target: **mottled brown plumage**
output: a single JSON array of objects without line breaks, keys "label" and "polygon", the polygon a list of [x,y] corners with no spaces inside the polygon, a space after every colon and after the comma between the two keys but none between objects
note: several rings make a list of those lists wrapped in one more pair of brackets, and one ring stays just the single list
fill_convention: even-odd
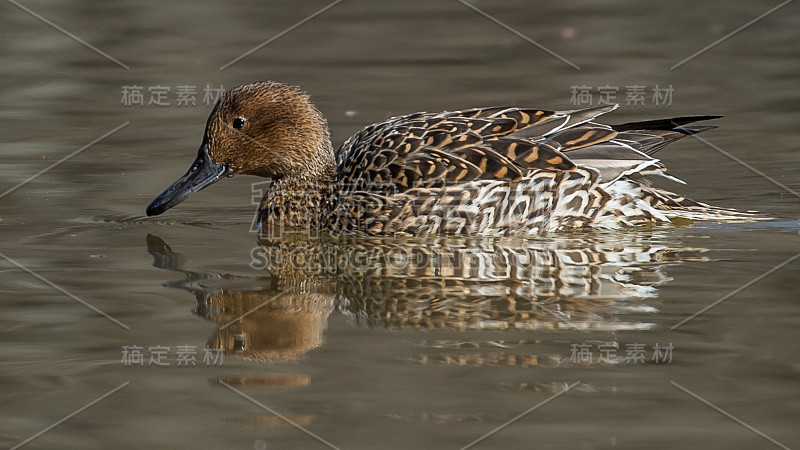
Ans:
[{"label": "mottled brown plumage", "polygon": [[676,139],[714,127],[685,126],[714,116],[683,117],[610,126],[594,122],[595,118],[616,108],[615,104],[572,111],[493,107],[436,113],[418,113],[392,118],[369,126],[351,137],[334,153],[325,119],[301,89],[272,81],[239,86],[225,93],[212,111],[195,166],[148,207],[148,215],[158,214],[225,175],[248,174],[270,178],[272,182],[261,203],[259,220],[268,234],[295,228],[370,236],[420,235],[429,234],[484,235],[534,234],[589,226],[610,227],[668,221],[673,218],[730,220],[758,218],[754,214],[713,207],[648,187],[642,176],[654,174],[670,177],[653,154]]}]

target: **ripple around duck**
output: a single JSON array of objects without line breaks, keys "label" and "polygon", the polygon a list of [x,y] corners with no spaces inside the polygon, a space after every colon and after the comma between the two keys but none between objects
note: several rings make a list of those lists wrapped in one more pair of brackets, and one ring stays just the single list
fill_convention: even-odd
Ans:
[{"label": "ripple around duck", "polygon": [[308,386],[311,380],[309,376],[301,374],[283,373],[270,373],[266,374],[241,376],[230,376],[214,378],[210,380],[211,384],[219,386],[229,385],[239,387],[301,387]]},{"label": "ripple around duck", "polygon": [[155,218],[137,215],[113,214],[107,214],[90,217],[85,219],[86,223],[106,223],[115,224],[138,225],[149,225],[149,224],[165,226],[185,225],[190,226],[206,227],[211,228],[216,224],[210,222],[176,219],[178,218]]},{"label": "ripple around duck", "polygon": [[[38,233],[25,235],[17,240],[18,245],[30,245],[44,242],[53,238],[68,235],[75,235],[88,231],[104,229],[109,226],[119,229],[124,229],[147,226],[169,227],[182,226],[188,226],[216,230],[228,227],[229,223],[222,223],[171,218],[154,218],[136,215],[116,214],[98,214],[100,215],[78,217],[70,220],[61,226],[49,227],[42,229],[38,229]],[[230,224],[230,226],[248,226],[248,224]]]},{"label": "ripple around duck", "polygon": [[693,223],[691,227],[686,227],[687,233],[704,233],[708,232],[721,233],[737,233],[745,231],[782,230],[791,231],[797,231],[800,227],[800,221],[796,220],[769,220],[767,221],[733,222],[715,221]]}]

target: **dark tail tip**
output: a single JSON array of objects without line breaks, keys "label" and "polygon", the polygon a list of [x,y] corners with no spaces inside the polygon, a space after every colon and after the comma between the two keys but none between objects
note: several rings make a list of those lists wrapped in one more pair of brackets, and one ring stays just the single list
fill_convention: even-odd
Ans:
[{"label": "dark tail tip", "polygon": [[[665,119],[659,119],[646,121],[632,122],[616,125],[612,125],[612,129],[616,131],[645,130],[674,130],[684,132],[684,130],[690,130],[689,134],[694,134],[716,127],[682,127],[685,125],[695,122],[715,119],[723,117],[715,115],[706,115],[702,116],[688,116]],[[691,132],[694,128],[698,131]]]}]

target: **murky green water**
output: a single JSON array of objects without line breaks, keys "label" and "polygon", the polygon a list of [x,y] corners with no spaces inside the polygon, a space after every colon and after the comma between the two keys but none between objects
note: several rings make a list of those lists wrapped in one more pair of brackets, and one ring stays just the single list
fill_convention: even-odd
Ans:
[{"label": "murky green water", "polygon": [[[677,68],[669,69],[780,3],[675,2],[634,6],[626,2],[547,4],[508,1],[380,3],[346,0],[220,71],[223,66],[331,4],[326,2],[196,4],[188,2],[51,2],[6,3],[2,18],[2,118],[0,305],[0,444],[11,448],[44,431],[25,448],[460,448],[486,436],[475,448],[747,448],[798,447],[800,284],[800,154],[798,150],[798,8],[790,3]],[[661,158],[688,186],[664,186],[716,205],[766,211],[777,219],[753,224],[715,224],[555,236],[534,240],[327,241],[289,238],[262,244],[251,230],[253,179],[239,177],[219,183],[156,219],[144,218],[145,205],[188,166],[199,144],[208,111],[205,91],[267,78],[305,86],[329,120],[337,144],[361,127],[396,113],[502,104],[564,109],[579,107],[580,93],[623,103],[612,122],[697,114],[722,114],[718,129],[671,146]],[[129,71],[30,15],[35,12],[112,57]],[[567,60],[562,61],[469,8],[470,4]],[[16,186],[76,151],[75,155],[10,192]]]}]

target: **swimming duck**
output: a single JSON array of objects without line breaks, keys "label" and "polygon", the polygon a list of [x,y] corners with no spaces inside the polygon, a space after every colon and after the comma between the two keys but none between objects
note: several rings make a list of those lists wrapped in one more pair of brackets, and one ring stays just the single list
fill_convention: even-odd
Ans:
[{"label": "swimming duck", "polygon": [[576,110],[557,111],[512,107],[491,107],[432,113],[422,112],[391,118],[367,127],[346,140],[338,150],[334,152],[327,121],[301,88],[277,82],[258,82],[233,88],[221,96],[210,114],[197,156],[187,173],[170,186],[147,207],[147,216],[159,215],[196,192],[224,178],[243,173],[271,179],[259,208],[259,224],[269,229],[302,228],[365,236],[403,236],[433,234],[472,235],[532,235],[584,227],[613,228],[682,219],[697,220],[755,219],[756,214],[706,205],[649,185],[645,175],[660,175],[677,181],[653,155],[672,141],[716,127],[688,124],[720,116],[695,116],[608,125],[595,122],[596,118],[619,107],[615,104]]}]

